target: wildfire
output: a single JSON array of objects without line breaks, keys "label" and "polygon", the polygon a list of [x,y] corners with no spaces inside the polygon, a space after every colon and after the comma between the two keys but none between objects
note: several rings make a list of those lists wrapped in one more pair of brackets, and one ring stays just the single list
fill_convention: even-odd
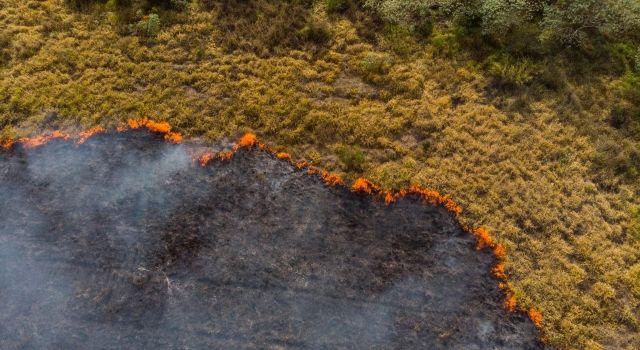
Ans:
[{"label": "wildfire", "polygon": [[80,145],[80,144],[84,144],[87,140],[97,134],[106,132],[106,131],[103,127],[97,126],[86,131],[82,132],[79,134],[80,138],[79,139],[76,143]]},{"label": "wildfire", "polygon": [[146,118],[140,119],[129,119],[127,123],[130,129],[136,129],[145,128],[152,132],[159,133],[164,135],[165,140],[176,144],[181,142],[183,138],[181,134],[176,132],[171,131],[172,128],[170,124],[166,122],[156,122]]},{"label": "wildfire", "polygon": [[221,161],[225,161],[230,160],[233,156],[233,152],[228,151],[224,151],[220,153],[218,157]]},{"label": "wildfire", "polygon": [[212,160],[213,160],[215,156],[214,155],[213,153],[207,153],[202,155],[198,158],[198,160],[199,164],[204,167],[205,166]]},{"label": "wildfire", "polygon": [[1,144],[0,145],[1,148],[5,150],[10,150],[13,146],[15,143],[15,141],[13,140],[9,140],[7,141],[6,141]]},{"label": "wildfire", "polygon": [[176,132],[170,132],[166,134],[165,135],[165,139],[170,142],[176,144],[182,142],[183,138],[181,134]]},{"label": "wildfire", "polygon": [[528,313],[528,315],[533,322],[536,327],[540,328],[542,325],[542,315],[539,311],[534,308],[530,308],[527,313]]},{"label": "wildfire", "polygon": [[496,244],[494,248],[494,255],[500,260],[504,260],[506,257],[506,248],[501,244]]},{"label": "wildfire", "polygon": [[415,194],[421,197],[426,201],[432,204],[438,204],[442,205],[449,211],[457,215],[458,215],[462,212],[462,208],[447,196],[443,195],[436,191],[420,187],[420,186],[414,184],[411,185],[406,193],[411,194]]},{"label": "wildfire", "polygon": [[392,204],[395,200],[394,196],[389,192],[387,192],[386,194],[385,192],[384,201],[386,205],[388,205]]},{"label": "wildfire", "polygon": [[341,185],[345,184],[344,183],[341,177],[336,174],[331,173],[323,170],[321,173],[321,176],[325,183],[330,186],[333,187]]},{"label": "wildfire", "polygon": [[353,184],[351,188],[352,191],[355,192],[370,194],[374,194],[378,192],[379,191],[379,187],[368,180],[364,178],[358,178]]},{"label": "wildfire", "polygon": [[505,300],[504,302],[504,306],[507,311],[511,312],[515,312],[516,310],[517,302],[515,296],[511,294],[509,294]]},{"label": "wildfire", "polygon": [[477,228],[471,231],[471,233],[477,238],[477,244],[476,248],[479,250],[484,248],[487,247],[492,247],[494,244],[490,234],[486,229],[482,228]]},{"label": "wildfire", "polygon": [[[236,151],[242,148],[248,148],[255,147],[276,157],[287,161],[299,170],[306,169],[308,174],[319,175],[326,185],[334,187],[344,185],[342,178],[336,174],[314,167],[309,167],[306,161],[294,162],[290,155],[284,152],[276,152],[264,144],[259,143],[256,134],[248,133],[241,137],[231,151],[224,151],[217,154],[211,153],[206,153],[198,157],[193,156],[194,162],[197,161],[201,166],[205,166],[215,159],[222,161],[230,160]],[[358,178],[350,188],[352,192],[380,196],[386,205],[390,205],[398,199],[410,195],[415,195],[433,205],[442,205],[451,213],[459,215],[463,209],[447,196],[443,195],[436,191],[414,185],[396,192],[383,191],[381,187],[364,178]],[[491,270],[492,274],[500,280],[499,288],[505,292],[504,308],[513,313],[517,310],[517,301],[511,283],[509,283],[504,262],[507,253],[505,247],[501,244],[494,242],[488,230],[481,228],[470,228],[465,229],[477,238],[476,249],[491,248],[494,255],[499,261]],[[163,134],[166,141],[179,144],[183,139],[180,133],[172,132],[170,124],[165,122],[155,122],[143,117],[143,119],[129,119],[127,124],[130,129],[136,129],[145,128],[152,132]],[[53,139],[71,139],[70,135],[60,131],[54,131],[42,135],[29,138],[22,138],[17,141],[28,149],[34,148],[44,144]],[[95,127],[79,134],[77,138],[77,144],[84,144],[90,137],[107,131],[101,127]],[[522,309],[537,327],[541,329],[542,321],[542,314],[535,308]],[[0,144],[0,147],[9,150],[16,141],[11,140]],[[127,131],[126,127],[121,126],[115,129],[119,132]]]},{"label": "wildfire", "polygon": [[54,139],[62,139],[67,140],[71,136],[61,131],[57,130],[50,133],[47,133],[30,138],[22,138],[18,140],[24,147],[28,149],[32,149],[41,146]]},{"label": "wildfire", "polygon": [[256,134],[250,133],[246,133],[246,134],[242,136],[238,142],[235,147],[235,149],[244,148],[249,148],[256,145],[258,143]]},{"label": "wildfire", "polygon": [[499,263],[492,268],[492,273],[498,278],[502,280],[506,280],[507,279],[507,275],[505,271],[505,267],[504,263]]},{"label": "wildfire", "polygon": [[280,153],[276,153],[276,157],[280,159],[287,159],[287,160],[291,159],[290,155],[288,153],[282,152],[278,152]]},{"label": "wildfire", "polygon": [[171,127],[169,123],[163,122],[155,122],[146,118],[141,119],[129,119],[128,124],[131,129],[138,129],[144,127],[153,132],[165,134],[169,133],[171,131]]}]

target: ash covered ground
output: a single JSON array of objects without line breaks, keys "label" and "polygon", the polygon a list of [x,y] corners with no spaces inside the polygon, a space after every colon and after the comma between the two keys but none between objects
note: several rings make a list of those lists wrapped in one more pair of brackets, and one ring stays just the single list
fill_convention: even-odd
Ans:
[{"label": "ash covered ground", "polygon": [[316,176],[310,176],[264,152],[241,149],[230,162],[194,167],[185,147],[166,144],[160,136],[133,130],[127,133],[98,135],[80,146],[61,139],[30,151],[18,149],[0,153],[0,348],[5,349],[284,349],[541,349],[538,333],[528,317],[508,313],[501,307],[503,296],[489,270],[495,259],[489,253],[476,251],[474,237],[464,232],[449,213],[409,197],[388,206],[370,197],[354,194],[343,188],[329,188]]}]

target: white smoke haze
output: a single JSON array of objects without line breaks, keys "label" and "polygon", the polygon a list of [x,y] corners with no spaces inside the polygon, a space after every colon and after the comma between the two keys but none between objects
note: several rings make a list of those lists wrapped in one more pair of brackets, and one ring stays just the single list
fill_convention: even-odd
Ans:
[{"label": "white smoke haze", "polygon": [[494,257],[474,250],[474,241],[444,209],[429,207],[410,197],[389,206],[340,188],[327,188],[320,179],[298,171],[288,164],[260,151],[241,151],[227,164],[214,163],[206,168],[194,166],[185,147],[166,144],[157,136],[137,131],[120,134],[98,135],[79,147],[60,140],[27,152],[18,149],[0,154],[0,349],[266,349],[541,349],[536,329],[526,317],[505,312],[501,307],[502,295],[489,272]]}]

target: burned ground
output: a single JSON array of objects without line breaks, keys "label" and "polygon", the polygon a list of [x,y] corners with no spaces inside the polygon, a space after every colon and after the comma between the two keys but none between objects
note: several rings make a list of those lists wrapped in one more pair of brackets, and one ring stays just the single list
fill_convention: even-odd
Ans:
[{"label": "burned ground", "polygon": [[355,194],[342,187],[328,188],[318,176],[311,176],[263,151],[241,150],[228,162],[214,162],[205,167],[194,165],[185,147],[164,143],[159,136],[135,130],[127,133],[98,135],[78,147],[69,141],[55,140],[42,147],[27,151],[18,147],[0,154],[0,349],[147,348],[237,349],[241,348],[368,349],[539,349],[538,334],[529,318],[502,309],[503,296],[490,272],[494,256],[474,249],[475,241],[444,208],[429,206],[410,196],[388,206],[370,197]]}]

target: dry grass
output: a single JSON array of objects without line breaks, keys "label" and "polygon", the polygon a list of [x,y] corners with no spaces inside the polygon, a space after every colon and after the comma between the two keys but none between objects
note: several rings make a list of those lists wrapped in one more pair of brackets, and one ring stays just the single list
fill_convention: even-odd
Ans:
[{"label": "dry grass", "polygon": [[[187,136],[217,140],[251,130],[277,149],[335,171],[348,180],[364,176],[392,189],[414,183],[446,193],[464,207],[461,218],[465,224],[487,227],[507,250],[506,271],[510,276],[518,303],[541,310],[543,330],[551,344],[583,349],[634,349],[640,342],[640,242],[627,231],[640,186],[607,173],[612,186],[602,186],[594,161],[603,155],[602,141],[616,142],[627,137],[611,130],[604,119],[611,96],[602,93],[609,80],[573,85],[575,98],[568,105],[565,93],[551,93],[528,104],[526,113],[510,112],[485,96],[487,80],[463,54],[441,54],[443,46],[404,42],[401,50],[395,50],[383,33],[375,45],[363,38],[357,24],[338,16],[327,18],[321,5],[305,10],[315,23],[330,23],[330,41],[315,45],[287,38],[275,53],[260,44],[284,33],[272,33],[252,41],[242,36],[243,45],[232,48],[219,5],[208,11],[197,11],[195,6],[183,14],[176,15],[151,39],[121,33],[111,13],[99,11],[89,14],[70,12],[59,0],[33,1],[4,0],[0,15],[0,55],[0,139],[7,139],[51,129],[105,127],[144,117],[167,122]],[[360,149],[365,159],[360,166],[346,166],[339,155],[346,149]],[[279,28],[296,28],[302,25],[298,16],[292,16],[296,22],[293,27],[280,23]],[[258,28],[250,27],[236,35],[260,32]],[[630,147],[637,147],[637,142],[627,138]]]}]

